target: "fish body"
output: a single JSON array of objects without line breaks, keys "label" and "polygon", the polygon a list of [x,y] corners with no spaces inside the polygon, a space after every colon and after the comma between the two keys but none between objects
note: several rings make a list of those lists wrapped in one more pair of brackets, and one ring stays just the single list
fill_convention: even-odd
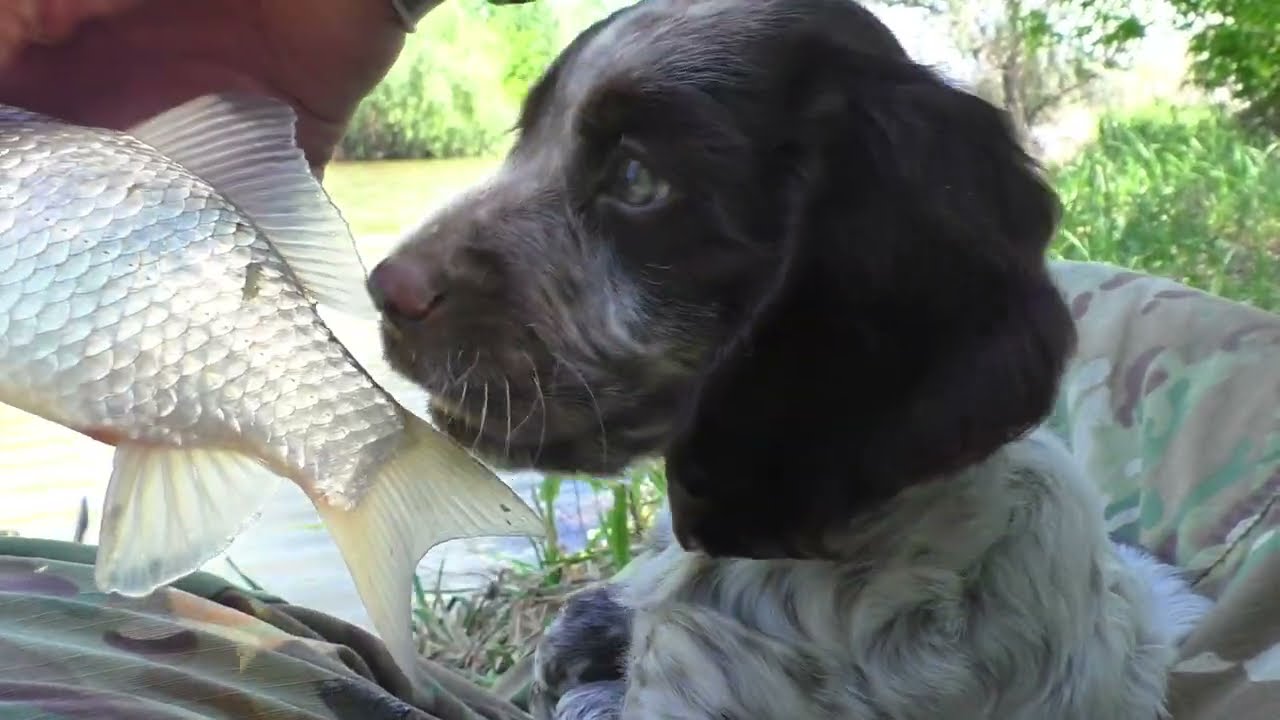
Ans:
[{"label": "fish body", "polygon": [[0,105],[0,400],[116,447],[104,505],[95,577],[102,590],[140,596],[189,573],[224,550],[286,479],[297,484],[310,498],[341,551],[375,626],[406,671],[412,660],[409,602],[413,570],[430,546],[452,538],[486,535],[538,535],[540,524],[530,508],[491,471],[402,405],[386,388],[394,372],[368,358],[358,362],[333,332],[330,313],[373,328],[378,316],[364,288],[365,272],[346,224],[315,178],[295,141],[293,110],[278,101],[241,95],[211,95],[188,102],[124,132],[75,125]]}]

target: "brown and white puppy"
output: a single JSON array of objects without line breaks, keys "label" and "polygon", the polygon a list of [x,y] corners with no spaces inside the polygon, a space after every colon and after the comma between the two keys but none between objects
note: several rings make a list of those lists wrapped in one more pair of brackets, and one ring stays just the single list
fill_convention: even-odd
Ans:
[{"label": "brown and white puppy", "polygon": [[527,95],[514,148],[494,176],[431,218],[372,272],[369,290],[385,312],[384,345],[392,364],[433,393],[433,415],[448,432],[501,467],[612,474],[642,456],[665,455],[673,532],[614,582],[583,594],[561,615],[538,650],[538,715],[549,718],[854,718],[1131,719],[1156,717],[1176,644],[1205,607],[1169,569],[1107,540],[1098,495],[1057,440],[1037,428],[1049,411],[1076,336],[1070,315],[1047,272],[1044,253],[1058,222],[1058,201],[998,110],[910,60],[884,24],[851,0],[645,0],[592,25],[566,48]]}]

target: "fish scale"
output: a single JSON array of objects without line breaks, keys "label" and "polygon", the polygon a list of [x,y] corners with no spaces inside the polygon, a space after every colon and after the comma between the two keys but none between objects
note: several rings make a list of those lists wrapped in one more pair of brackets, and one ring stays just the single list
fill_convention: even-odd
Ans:
[{"label": "fish scale", "polygon": [[[405,426],[394,404],[356,366],[323,325],[310,302],[287,280],[287,264],[243,214],[220,199],[208,184],[187,174],[162,174],[163,157],[125,137],[86,142],[87,130],[41,135],[32,123],[15,125],[0,141],[0,155],[26,151],[48,163],[49,172],[19,178],[13,197],[34,207],[35,226],[0,231],[0,246],[17,248],[13,262],[0,266],[0,285],[16,299],[7,309],[0,303],[0,373],[24,400],[12,404],[83,432],[111,427],[133,440],[180,445],[208,442],[248,443],[254,452],[297,473],[311,466],[318,486],[343,485],[351,502],[359,499],[364,473],[361,452],[403,432]],[[79,307],[81,328],[67,335],[71,296],[99,300]],[[133,240],[166,223],[174,229],[149,242]],[[324,415],[299,412],[314,407],[322,389],[327,400]],[[256,294],[246,301],[245,282],[252,265]],[[312,464],[311,457],[324,452],[330,461]]]},{"label": "fish scale", "polygon": [[379,321],[364,288],[365,274],[348,229],[314,176],[296,142],[292,109],[277,101],[240,95],[214,95],[196,99],[123,132],[70,124],[0,105],[0,400],[116,447],[103,509],[95,578],[101,590],[141,596],[194,570],[226,549],[283,481],[292,481],[308,495],[341,552],[369,615],[397,662],[408,671],[413,663],[409,602],[414,569],[429,548],[448,539],[486,535],[540,535],[542,527],[532,509],[494,473],[410,411],[388,389],[398,378],[375,357],[358,362],[326,323],[324,309],[367,324]]}]

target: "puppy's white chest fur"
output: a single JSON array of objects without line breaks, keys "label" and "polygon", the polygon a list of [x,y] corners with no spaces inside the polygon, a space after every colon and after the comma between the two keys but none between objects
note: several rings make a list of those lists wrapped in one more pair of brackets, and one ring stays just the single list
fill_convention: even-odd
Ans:
[{"label": "puppy's white chest fur", "polygon": [[1166,673],[1176,656],[1176,645],[1210,606],[1169,569],[1139,551],[1114,545],[1106,535],[1100,496],[1058,439],[1042,429],[1002,449],[985,462],[954,477],[911,489],[851,528],[841,544],[848,549],[849,562],[717,560],[685,552],[672,542],[636,563],[621,577],[620,601],[635,610],[624,718],[938,718],[1016,720],[1157,718],[1162,712]]}]

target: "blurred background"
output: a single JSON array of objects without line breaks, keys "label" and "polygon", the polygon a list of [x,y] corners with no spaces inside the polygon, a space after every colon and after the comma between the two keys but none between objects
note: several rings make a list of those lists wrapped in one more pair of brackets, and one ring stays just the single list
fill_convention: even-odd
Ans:
[{"label": "blurred background", "polygon": [[[1059,257],[1115,263],[1159,274],[1276,312],[1280,304],[1280,2],[1268,0],[897,0],[870,4],[918,59],[1009,110],[1034,151],[1049,167],[1067,210],[1053,253]],[[545,0],[505,6],[483,0],[447,0],[424,19],[395,67],[360,109],[324,182],[357,235],[369,268],[440,203],[489,172],[507,146],[523,92],[571,36],[624,3],[613,0]],[[620,478],[562,478],[527,473],[505,477],[544,514],[547,540],[458,540],[434,549],[421,564],[415,615],[425,651],[491,682],[520,657],[566,591],[625,565],[666,490],[661,465],[649,465]],[[31,479],[18,498],[0,506],[0,528],[20,535],[71,539],[88,509],[82,540],[96,543],[97,513],[110,469],[110,448],[0,405],[0,474]],[[339,555],[300,490],[287,483],[256,525],[208,568],[231,579],[367,626],[367,621]]]}]

